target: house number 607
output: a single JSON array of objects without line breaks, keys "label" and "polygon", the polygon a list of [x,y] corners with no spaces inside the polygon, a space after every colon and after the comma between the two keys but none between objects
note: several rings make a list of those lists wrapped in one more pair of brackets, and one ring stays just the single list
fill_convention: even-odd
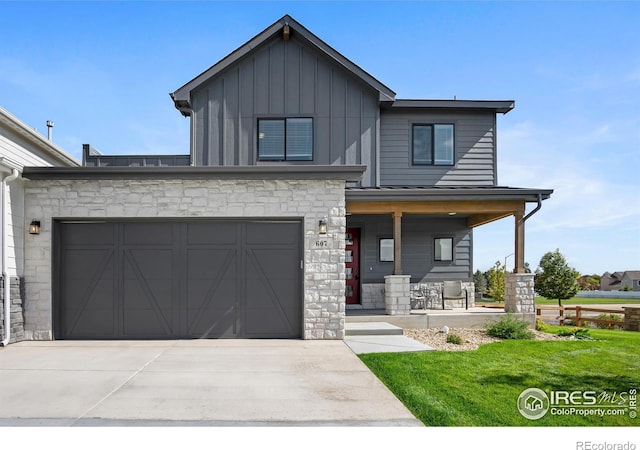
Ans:
[{"label": "house number 607", "polygon": [[328,243],[327,240],[319,240],[315,241],[315,247],[317,248],[321,248],[328,247]]}]

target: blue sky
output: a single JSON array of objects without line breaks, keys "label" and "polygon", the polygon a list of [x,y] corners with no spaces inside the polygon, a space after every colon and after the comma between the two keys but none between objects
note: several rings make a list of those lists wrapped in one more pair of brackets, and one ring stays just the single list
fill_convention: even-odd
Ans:
[{"label": "blue sky", "polygon": [[[53,140],[79,159],[82,143],[89,143],[105,154],[132,153],[189,153],[189,122],[175,109],[168,95],[287,13],[397,93],[397,98],[516,100],[516,109],[498,119],[498,179],[500,185],[556,189],[554,194],[526,224],[526,259],[534,269],[545,252],[559,248],[571,265],[584,274],[640,268],[640,3],[632,2],[217,2],[0,2],[0,105],[46,135],[45,120],[54,120]],[[486,270],[498,259],[513,267],[513,218],[509,218],[475,229],[474,269]]]}]

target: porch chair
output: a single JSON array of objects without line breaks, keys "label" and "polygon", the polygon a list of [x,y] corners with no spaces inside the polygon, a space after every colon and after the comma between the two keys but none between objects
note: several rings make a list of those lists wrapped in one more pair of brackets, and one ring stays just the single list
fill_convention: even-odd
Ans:
[{"label": "porch chair", "polygon": [[417,284],[410,290],[410,302],[411,308],[418,309],[421,305],[422,309],[426,309],[426,296],[424,290],[422,286]]},{"label": "porch chair", "polygon": [[442,309],[445,310],[445,300],[465,300],[465,309],[468,309],[468,291],[462,287],[462,281],[443,281],[442,298]]}]

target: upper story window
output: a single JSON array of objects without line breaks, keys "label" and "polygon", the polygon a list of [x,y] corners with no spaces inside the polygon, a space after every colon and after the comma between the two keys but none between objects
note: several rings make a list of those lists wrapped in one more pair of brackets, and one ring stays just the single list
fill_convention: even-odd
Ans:
[{"label": "upper story window", "polygon": [[265,161],[309,161],[313,160],[313,120],[310,118],[288,118],[284,119],[258,119],[258,160]]},{"label": "upper story window", "polygon": [[412,161],[413,165],[454,165],[454,124],[414,124],[412,130]]}]

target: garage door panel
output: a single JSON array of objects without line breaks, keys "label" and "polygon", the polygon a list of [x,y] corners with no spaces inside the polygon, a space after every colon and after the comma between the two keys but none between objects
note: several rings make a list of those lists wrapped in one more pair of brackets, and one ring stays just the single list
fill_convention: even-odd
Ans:
[{"label": "garage door panel", "polygon": [[228,247],[191,248],[187,248],[187,264],[188,280],[210,280],[218,278],[221,276],[225,278],[236,278],[236,273],[235,268],[237,252],[235,247]]},{"label": "garage door panel", "polygon": [[217,245],[232,244],[236,244],[238,237],[238,224],[235,222],[217,222],[213,228],[211,222],[193,222],[187,224],[187,245],[193,245],[212,244]]},{"label": "garage door panel", "polygon": [[196,316],[191,312],[190,316],[191,318],[190,325],[188,329],[188,334],[195,338],[230,338],[237,337],[237,309],[232,306],[225,308],[220,307],[214,308],[208,308]]},{"label": "garage door panel", "polygon": [[110,223],[66,223],[61,231],[60,236],[61,243],[65,246],[71,246],[75,245],[84,246],[103,246],[108,245],[110,246],[114,244],[114,224]]},{"label": "garage door panel", "polygon": [[249,245],[262,245],[266,244],[289,245],[299,246],[300,232],[300,223],[292,221],[275,221],[265,222],[257,221],[247,223],[247,232],[246,243]]},{"label": "garage door panel", "polygon": [[114,262],[112,249],[70,249],[63,252],[64,257],[61,269],[71,275],[61,287],[60,294],[64,301],[60,313],[60,323],[61,331],[66,335],[88,338],[100,336],[104,331],[111,332],[113,325],[113,317],[115,313],[113,268]]},{"label": "garage door panel", "polygon": [[301,306],[301,299],[297,296],[298,288],[295,276],[300,272],[290,267],[292,259],[297,262],[299,253],[288,249],[282,249],[274,247],[255,249],[251,248],[247,249],[247,284],[246,317],[247,322],[246,333],[250,335],[271,335],[275,337],[290,337],[299,335],[299,329]]},{"label": "garage door panel", "polygon": [[170,223],[142,223],[126,223],[123,227],[123,244],[141,246],[145,245],[149,246],[166,245],[172,245],[174,240],[174,224]]}]

